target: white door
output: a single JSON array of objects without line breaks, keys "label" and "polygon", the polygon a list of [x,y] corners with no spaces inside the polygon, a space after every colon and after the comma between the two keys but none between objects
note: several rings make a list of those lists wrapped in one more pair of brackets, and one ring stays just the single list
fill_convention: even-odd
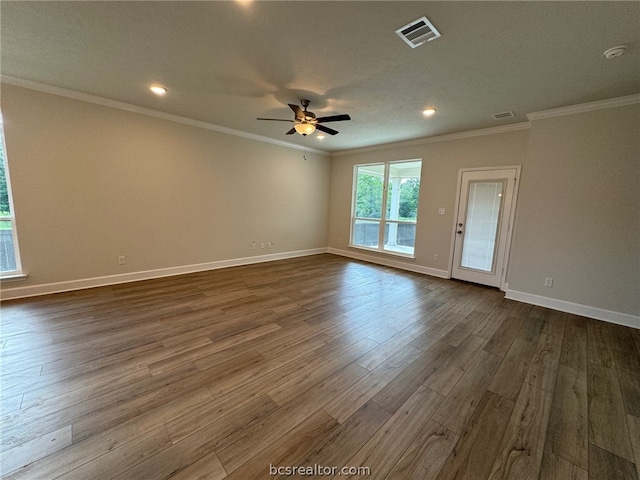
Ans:
[{"label": "white door", "polygon": [[506,167],[499,169],[467,170],[462,172],[458,193],[458,210],[456,220],[452,274],[452,278],[463,280],[495,287],[503,288],[514,212],[517,179],[519,175],[519,167]]}]

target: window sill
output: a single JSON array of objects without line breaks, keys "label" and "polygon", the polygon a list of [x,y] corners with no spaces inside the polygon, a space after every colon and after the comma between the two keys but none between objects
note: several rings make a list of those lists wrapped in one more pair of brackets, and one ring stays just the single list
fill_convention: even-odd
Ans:
[{"label": "window sill", "polygon": [[12,273],[0,276],[0,283],[6,283],[22,281],[26,279],[28,274],[17,272],[13,273]]},{"label": "window sill", "polygon": [[397,251],[387,250],[382,250],[375,248],[370,248],[359,245],[349,244],[348,247],[369,252],[386,255],[415,260],[415,254],[405,253]]}]

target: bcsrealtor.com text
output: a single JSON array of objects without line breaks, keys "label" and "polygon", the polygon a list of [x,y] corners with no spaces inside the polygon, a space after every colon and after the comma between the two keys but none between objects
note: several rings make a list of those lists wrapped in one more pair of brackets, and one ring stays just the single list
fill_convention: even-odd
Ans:
[{"label": "bcsrealtor.com text", "polygon": [[352,476],[370,476],[370,468],[361,466],[355,467],[344,466],[342,467],[318,465],[320,464],[297,466],[275,466],[271,464],[269,466],[269,475],[272,476],[333,476],[343,476],[347,477]]}]

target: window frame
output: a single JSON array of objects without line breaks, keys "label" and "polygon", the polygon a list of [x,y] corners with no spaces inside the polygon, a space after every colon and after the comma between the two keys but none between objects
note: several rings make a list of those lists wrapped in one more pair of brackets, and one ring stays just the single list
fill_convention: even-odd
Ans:
[{"label": "window frame", "polygon": [[0,221],[8,221],[11,225],[12,238],[15,264],[16,266],[15,270],[0,271],[0,281],[18,279],[22,279],[26,277],[22,269],[22,265],[18,240],[15,212],[9,168],[7,151],[4,130],[4,125],[2,121],[1,112],[0,115],[0,138],[3,155],[1,160],[3,163],[9,206],[9,215],[2,215],[0,212]]},{"label": "window frame", "polygon": [[[417,226],[418,220],[418,211],[416,211],[416,221],[411,221],[387,218],[388,195],[390,178],[390,170],[392,165],[396,164],[416,162],[420,162],[420,172],[419,179],[421,185],[422,169],[422,158],[416,158],[412,159],[387,161],[358,164],[353,165],[352,199],[349,241],[349,247],[406,258],[415,259],[415,236],[414,239],[414,245],[412,254],[396,250],[386,249],[384,240],[387,224],[393,223],[397,225],[408,224]],[[357,203],[358,172],[360,168],[371,167],[377,167],[384,166],[381,209],[381,218],[356,217]],[[372,222],[379,222],[378,237],[378,245],[374,247],[367,246],[354,243],[355,228],[357,221]]]}]

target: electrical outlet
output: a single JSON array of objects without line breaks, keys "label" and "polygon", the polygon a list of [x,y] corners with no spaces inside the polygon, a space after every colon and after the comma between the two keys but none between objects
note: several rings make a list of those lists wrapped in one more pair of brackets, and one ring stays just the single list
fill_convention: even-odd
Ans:
[{"label": "electrical outlet", "polygon": [[445,215],[445,208],[439,208],[438,210],[438,214],[441,215]]},{"label": "electrical outlet", "polygon": [[544,286],[547,287],[552,287],[553,285],[553,279],[548,277],[544,279]]},{"label": "electrical outlet", "polygon": [[273,242],[269,241],[271,242],[268,242],[267,247],[269,249],[271,249],[273,246]]},{"label": "electrical outlet", "polygon": [[436,261],[438,261],[438,254],[434,254],[433,256],[433,260]]},{"label": "electrical outlet", "polygon": [[126,257],[124,256],[118,256],[118,263],[119,265],[123,265],[126,264]]},{"label": "electrical outlet", "polygon": [[257,246],[256,247],[256,242],[252,242],[251,246],[251,250],[256,250]]},{"label": "electrical outlet", "polygon": [[262,249],[266,248],[265,247],[265,243],[263,242],[261,242],[260,247]]}]

